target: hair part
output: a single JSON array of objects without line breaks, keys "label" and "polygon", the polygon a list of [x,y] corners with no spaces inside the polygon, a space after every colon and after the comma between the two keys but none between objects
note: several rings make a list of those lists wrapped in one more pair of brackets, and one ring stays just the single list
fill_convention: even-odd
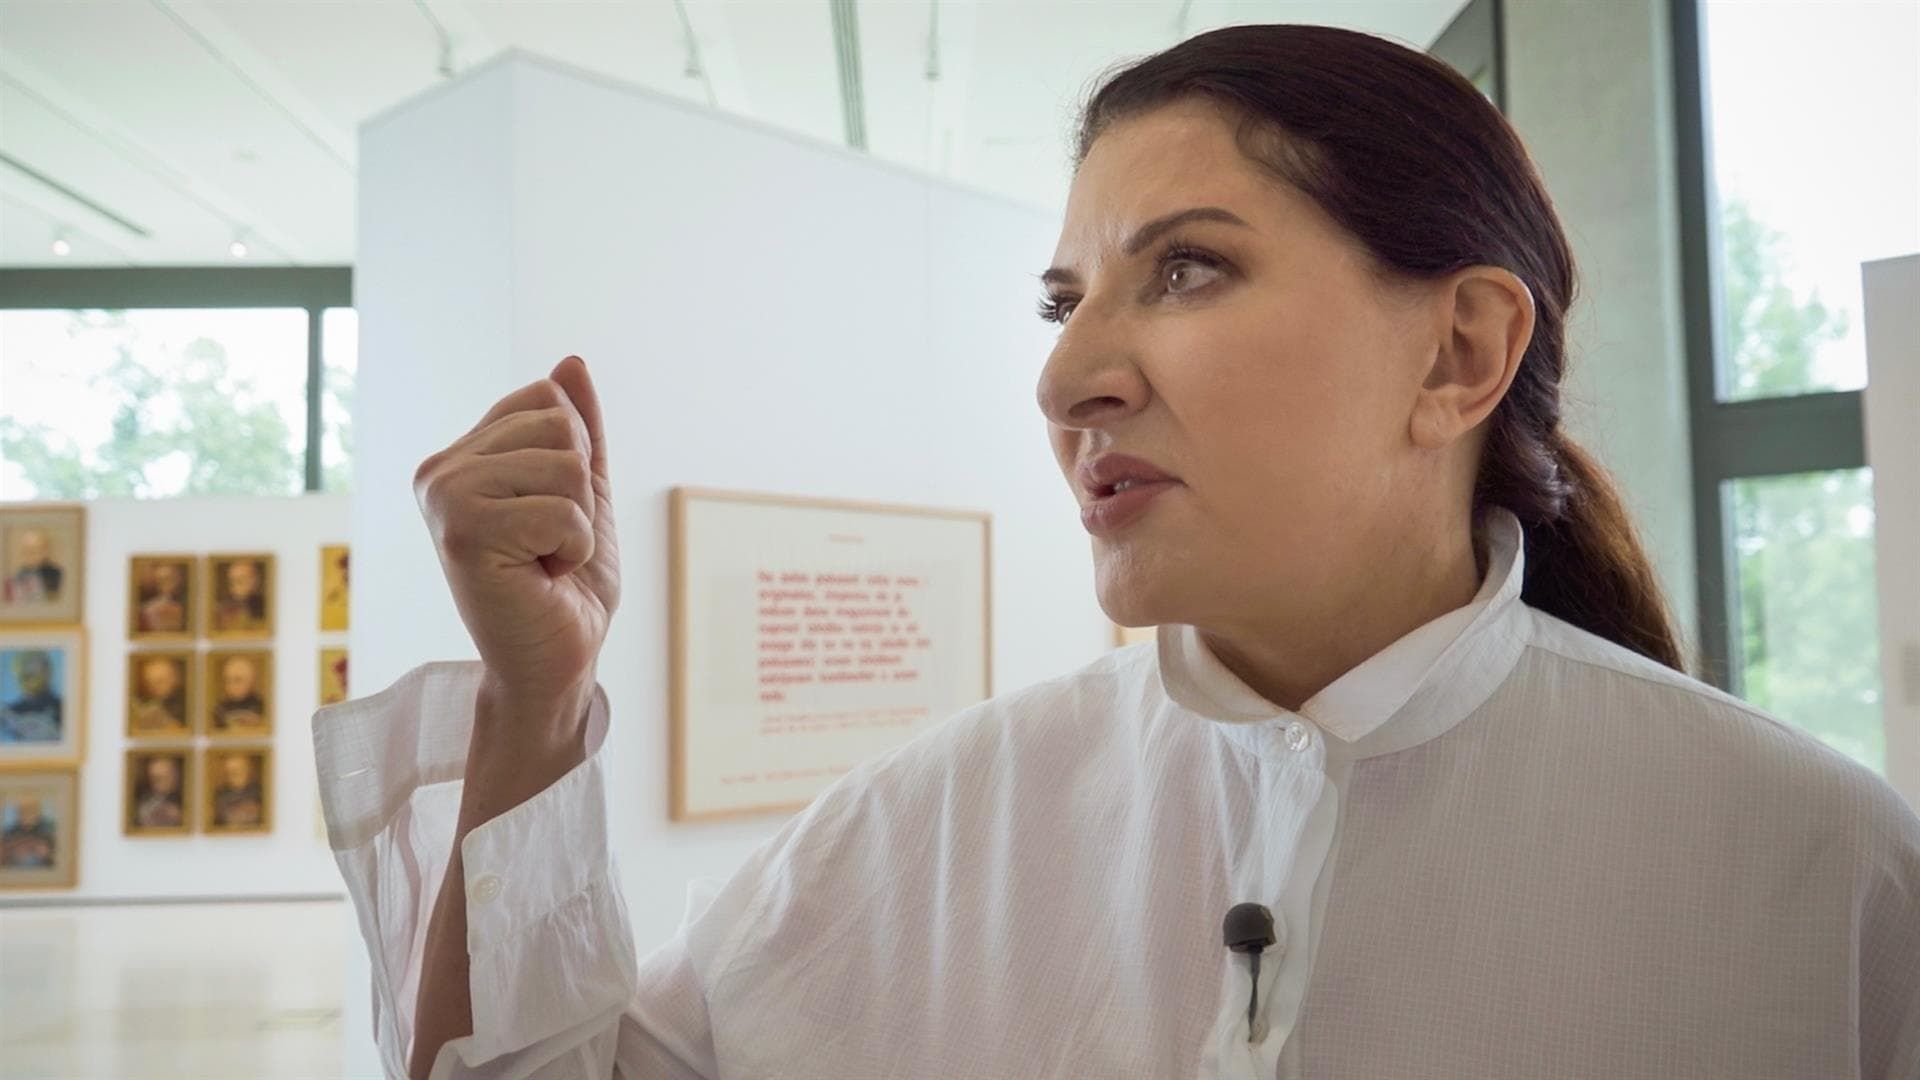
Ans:
[{"label": "hair part", "polygon": [[1498,266],[1515,274],[1532,292],[1536,307],[1535,329],[1508,391],[1490,416],[1473,495],[1474,508],[1495,504],[1513,511],[1526,529],[1523,598],[1529,605],[1684,673],[1686,658],[1671,612],[1619,490],[1605,469],[1561,429],[1561,391],[1567,365],[1566,320],[1578,288],[1572,250],[1535,166],[1511,124],[1470,82],[1439,60],[1379,37],[1330,27],[1285,24],[1228,27],[1201,34],[1107,76],[1082,111],[1073,160],[1078,168],[1102,133],[1119,122],[1176,102],[1198,99],[1218,105],[1236,128],[1236,143],[1248,159],[1307,196],[1366,249],[1384,280],[1428,281],[1473,266]]}]

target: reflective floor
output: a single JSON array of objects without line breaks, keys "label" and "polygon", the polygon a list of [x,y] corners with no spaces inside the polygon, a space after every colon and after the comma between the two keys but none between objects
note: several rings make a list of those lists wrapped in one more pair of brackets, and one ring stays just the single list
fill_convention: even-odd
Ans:
[{"label": "reflective floor", "polygon": [[0,1078],[257,1080],[341,1076],[342,967],[350,925],[340,901],[13,909],[0,908]]}]

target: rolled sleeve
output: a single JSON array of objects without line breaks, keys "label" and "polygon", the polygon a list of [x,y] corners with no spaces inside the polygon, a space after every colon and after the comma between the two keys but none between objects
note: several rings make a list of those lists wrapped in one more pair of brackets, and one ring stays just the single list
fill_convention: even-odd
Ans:
[{"label": "rolled sleeve", "polygon": [[[603,747],[609,714],[605,694],[597,689],[589,714],[586,760],[528,801],[468,832],[461,849],[467,895],[468,945],[474,1034],[447,1043],[436,1064],[435,1076],[529,1076],[570,1059],[577,1067],[611,1052],[613,1034],[637,984],[633,937],[608,842]],[[481,664],[434,663],[417,668],[377,695],[320,710],[313,721],[318,774],[328,834],[372,959],[376,1040],[388,1075],[405,1076],[426,932],[451,852]]]}]

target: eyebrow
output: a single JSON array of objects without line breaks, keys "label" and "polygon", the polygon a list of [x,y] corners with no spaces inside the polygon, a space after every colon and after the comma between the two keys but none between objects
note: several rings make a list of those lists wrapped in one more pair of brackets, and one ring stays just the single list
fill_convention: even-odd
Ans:
[{"label": "eyebrow", "polygon": [[[1245,221],[1228,210],[1218,207],[1195,207],[1167,214],[1148,222],[1135,232],[1123,245],[1123,253],[1130,257],[1137,255],[1166,232],[1181,225],[1196,221],[1209,221],[1250,228]],[[1038,276],[1043,284],[1073,285],[1079,283],[1079,275],[1068,269],[1053,266]]]}]

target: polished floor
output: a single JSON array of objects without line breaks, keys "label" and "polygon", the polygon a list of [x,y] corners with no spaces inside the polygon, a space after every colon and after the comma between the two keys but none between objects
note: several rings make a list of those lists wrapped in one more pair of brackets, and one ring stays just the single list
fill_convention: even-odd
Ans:
[{"label": "polished floor", "polygon": [[350,925],[341,902],[185,904],[0,909],[0,1079],[145,1080],[155,1079],[252,1080],[341,1077],[343,969]]}]

